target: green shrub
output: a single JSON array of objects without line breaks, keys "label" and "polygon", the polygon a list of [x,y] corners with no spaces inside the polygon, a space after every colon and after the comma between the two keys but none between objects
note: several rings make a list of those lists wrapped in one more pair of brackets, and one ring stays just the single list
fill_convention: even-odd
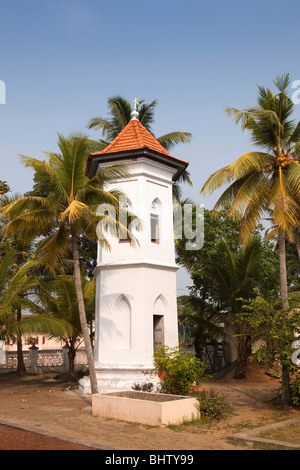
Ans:
[{"label": "green shrub", "polygon": [[214,420],[219,420],[223,418],[226,412],[228,412],[230,407],[228,403],[223,396],[211,390],[208,391],[204,389],[192,394],[198,397],[201,415],[201,419]]},{"label": "green shrub", "polygon": [[291,396],[293,405],[294,405],[299,408],[300,404],[300,374],[298,373],[295,378],[292,379],[290,384]]},{"label": "green shrub", "polygon": [[188,395],[192,386],[198,385],[200,382],[205,380],[205,366],[202,361],[198,359],[191,353],[183,353],[180,347],[171,348],[167,347],[162,347],[160,350],[154,353],[154,358],[155,372],[159,375],[161,387],[161,392],[164,393],[179,395]]}]

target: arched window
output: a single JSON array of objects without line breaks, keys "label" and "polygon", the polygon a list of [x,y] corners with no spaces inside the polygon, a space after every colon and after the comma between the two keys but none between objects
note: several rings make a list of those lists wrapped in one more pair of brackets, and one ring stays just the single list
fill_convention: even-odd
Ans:
[{"label": "arched window", "polygon": [[[131,221],[132,205],[131,201],[126,197],[121,197],[120,200],[120,209],[119,222],[128,229]],[[128,233],[124,229],[120,228],[119,229],[119,243],[129,243],[130,241],[130,237]]]},{"label": "arched window", "polygon": [[160,222],[161,204],[158,198],[157,198],[152,202],[150,212],[150,231],[151,241],[152,243],[156,243],[158,244],[160,240]]}]

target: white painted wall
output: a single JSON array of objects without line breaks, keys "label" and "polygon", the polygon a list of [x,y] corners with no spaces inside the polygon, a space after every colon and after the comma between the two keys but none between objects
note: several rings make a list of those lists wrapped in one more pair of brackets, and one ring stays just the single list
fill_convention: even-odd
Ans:
[{"label": "white painted wall", "polygon": [[[130,173],[131,179],[119,183],[113,187],[123,190],[130,201],[132,212],[141,219],[143,230],[136,234],[139,243],[133,246],[128,243],[120,243],[117,238],[107,237],[111,246],[111,252],[98,246],[98,264],[96,270],[96,317],[95,340],[95,361],[98,372],[105,370],[144,370],[153,366],[153,316],[156,312],[158,303],[164,310],[164,344],[172,347],[178,345],[176,274],[173,229],[172,178],[174,170],[164,165],[142,157],[137,160],[128,161],[126,170]],[[160,234],[159,243],[151,243],[150,230],[150,220],[151,204],[155,199],[159,200],[160,222]]]}]

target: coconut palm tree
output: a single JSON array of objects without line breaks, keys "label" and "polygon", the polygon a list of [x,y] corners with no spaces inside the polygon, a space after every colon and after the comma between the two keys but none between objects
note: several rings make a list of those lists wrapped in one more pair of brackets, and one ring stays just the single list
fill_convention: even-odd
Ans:
[{"label": "coconut palm tree", "polygon": [[241,299],[247,299],[253,297],[254,293],[254,288],[261,287],[259,284],[259,275],[263,258],[263,251],[260,239],[256,238],[252,238],[247,245],[242,246],[237,250],[230,249],[225,240],[223,241],[224,251],[224,258],[218,262],[208,266],[209,275],[214,278],[214,300],[218,301],[226,315],[225,323],[229,323],[232,325],[237,348],[237,363],[234,374],[234,378],[240,379],[245,377],[245,370],[247,359],[251,351],[251,346],[250,337],[247,331],[241,331],[241,325],[236,325],[235,321],[237,314],[241,313],[243,303]]},{"label": "coconut palm tree", "polygon": [[[65,321],[55,319],[50,316],[45,314],[38,301],[37,291],[39,286],[39,279],[33,273],[36,268],[37,261],[31,259],[27,261],[19,268],[16,264],[16,254],[13,249],[9,249],[0,262],[0,339],[3,340],[17,339],[19,343],[24,335],[28,337],[33,335],[44,334],[50,336],[51,334],[60,335],[67,335],[70,329],[68,325]],[[35,316],[25,316],[20,319],[17,312],[24,310],[28,312],[39,313]]]},{"label": "coconut palm tree", "polygon": [[[131,102],[120,96],[108,97],[109,118],[98,117],[91,119],[88,125],[88,129],[102,130],[103,139],[98,141],[90,140],[91,147],[91,151],[101,151],[121,132],[131,119]],[[192,137],[190,132],[174,131],[163,135],[159,137],[155,137],[152,130],[152,125],[154,121],[154,110],[157,104],[157,99],[148,104],[144,100],[140,100],[138,104],[139,120],[143,125],[167,151],[181,143],[189,143]],[[179,178],[178,183],[185,183],[192,185],[189,172],[186,169]],[[179,200],[182,194],[180,188],[176,182],[173,189],[174,199]]]},{"label": "coconut palm tree", "polygon": [[[103,150],[111,141],[115,139],[120,132],[124,129],[131,119],[131,102],[120,96],[115,96],[108,98],[109,118],[98,117],[91,119],[88,125],[89,130],[90,129],[102,130],[102,134],[104,138],[98,141],[93,142],[98,145],[97,150]],[[139,100],[138,104],[139,120],[147,130],[153,134],[151,127],[154,121],[154,110],[157,104],[157,99],[148,104],[143,100]],[[167,150],[180,143],[189,143],[192,136],[189,132],[175,131],[156,138],[161,145]]]},{"label": "coconut palm tree", "polygon": [[7,193],[10,192],[10,188],[7,182],[5,181],[0,180],[0,195],[3,196]]},{"label": "coconut palm tree", "polygon": [[[54,272],[71,247],[73,258],[74,274],[81,328],[86,350],[92,393],[97,393],[98,388],[89,329],[87,321],[81,279],[79,252],[79,237],[84,236],[95,241],[97,240],[97,225],[100,220],[106,219],[106,228],[115,230],[116,225],[123,232],[129,233],[127,228],[122,226],[116,218],[106,213],[101,215],[97,214],[97,207],[101,204],[114,206],[116,215],[120,213],[119,204],[120,192],[113,189],[106,191],[106,186],[121,178],[129,178],[122,165],[107,167],[90,179],[86,176],[86,165],[90,149],[88,139],[80,135],[71,136],[67,138],[59,135],[58,141],[59,153],[48,153],[48,161],[43,161],[30,157],[22,156],[23,163],[34,170],[36,177],[41,183],[45,182],[48,194],[44,196],[24,196],[2,207],[0,212],[10,220],[3,229],[4,234],[8,233],[22,233],[24,241],[32,237],[32,229],[38,237],[44,235],[38,247],[39,261],[47,270]],[[99,241],[109,246],[105,239]]]},{"label": "coconut palm tree", "polygon": [[280,266],[281,292],[283,307],[287,309],[287,289],[285,259],[285,241],[286,237],[293,239],[293,229],[298,223],[300,211],[300,167],[299,163],[300,147],[300,121],[296,126],[290,118],[293,112],[294,105],[287,95],[289,76],[285,75],[274,81],[279,93],[275,95],[272,91],[259,86],[258,106],[244,111],[228,108],[227,112],[235,118],[236,123],[241,122],[243,130],[249,130],[254,143],[261,147],[265,152],[254,151],[244,154],[234,162],[211,175],[200,192],[206,195],[211,194],[223,185],[230,184],[216,203],[215,209],[230,204],[229,216],[243,215],[240,236],[240,240],[244,242],[250,237],[265,212],[272,210],[272,220],[278,227]]},{"label": "coconut palm tree", "polygon": [[293,230],[299,221],[300,211],[300,167],[299,163],[300,147],[300,122],[296,123],[291,119],[294,109],[294,103],[288,96],[288,90],[290,79],[288,74],[280,76],[273,81],[278,93],[274,93],[269,89],[258,85],[258,103],[256,107],[246,109],[241,111],[234,108],[227,108],[226,112],[235,119],[236,124],[241,123],[242,131],[246,130],[250,132],[252,142],[258,146],[259,150],[246,153],[229,165],[212,174],[202,188],[201,193],[208,196],[224,185],[228,186],[221,196],[216,204],[215,209],[230,205],[229,216],[233,217],[242,216],[240,235],[241,242],[247,242],[265,213],[272,212],[272,222],[278,226],[278,241],[280,265],[280,289],[283,310],[289,307],[286,267],[285,246],[286,238],[293,239]]}]

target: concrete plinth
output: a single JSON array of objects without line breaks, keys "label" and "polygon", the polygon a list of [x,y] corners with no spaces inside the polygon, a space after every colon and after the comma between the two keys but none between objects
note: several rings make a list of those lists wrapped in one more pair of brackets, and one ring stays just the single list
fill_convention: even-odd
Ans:
[{"label": "concrete plinth", "polygon": [[[122,391],[131,390],[134,384],[142,384],[146,382],[154,383],[155,388],[159,383],[159,378],[153,374],[151,370],[147,369],[111,368],[113,369],[101,369],[96,370],[96,373],[98,381],[98,389],[99,393],[110,393]],[[82,393],[91,394],[90,377],[84,377],[79,382],[79,389]]]}]

